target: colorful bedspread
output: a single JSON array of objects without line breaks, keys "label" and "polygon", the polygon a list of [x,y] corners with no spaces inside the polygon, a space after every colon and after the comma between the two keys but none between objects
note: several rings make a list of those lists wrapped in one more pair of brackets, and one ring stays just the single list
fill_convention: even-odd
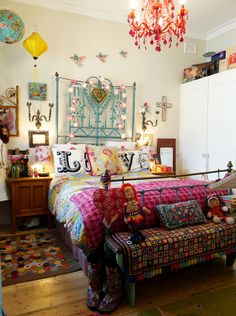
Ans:
[{"label": "colorful bedspread", "polygon": [[[64,223],[64,225],[71,235],[73,241],[87,254],[96,249],[103,244],[105,231],[101,216],[94,204],[92,199],[94,191],[99,187],[99,181],[100,177],[96,177],[76,175],[67,177],[57,177],[52,180],[49,193],[49,206],[52,213],[60,223]],[[143,227],[151,227],[157,225],[157,219],[155,209],[156,205],[162,203],[175,203],[177,198],[180,201],[185,201],[190,199],[196,199],[204,208],[204,195],[210,193],[210,188],[205,191],[204,186],[198,186],[193,189],[187,188],[182,188],[178,190],[178,197],[173,187],[185,186],[204,185],[206,182],[190,179],[164,179],[152,180],[136,181],[133,183],[138,191],[148,190],[144,193],[143,198],[139,194],[140,202],[143,200],[145,206],[151,210],[150,214],[145,213],[144,218]],[[134,174],[129,174],[129,178],[147,176],[147,173],[142,172]],[[111,187],[120,187],[121,182],[113,182]],[[120,231],[124,230],[124,224],[122,219],[120,219]],[[165,188],[161,192],[154,190],[157,188]]]}]

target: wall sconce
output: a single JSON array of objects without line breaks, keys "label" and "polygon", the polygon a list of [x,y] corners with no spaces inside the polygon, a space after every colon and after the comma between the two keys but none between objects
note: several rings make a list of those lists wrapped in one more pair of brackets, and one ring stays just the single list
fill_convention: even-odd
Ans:
[{"label": "wall sconce", "polygon": [[44,115],[40,114],[40,113],[39,109],[36,114],[36,115],[31,116],[31,109],[32,105],[31,102],[27,102],[28,109],[28,113],[29,121],[31,122],[35,121],[35,126],[36,124],[37,129],[40,129],[41,125],[41,123],[44,119],[47,123],[48,122],[51,120],[51,116],[52,108],[54,105],[55,104],[51,103],[48,104],[49,108],[49,113],[48,118]]},{"label": "wall sconce", "polygon": [[[145,132],[147,128],[146,126],[150,124],[152,127],[156,127],[158,122],[157,118],[154,124],[153,121],[149,120],[146,120],[146,113],[148,113],[148,104],[145,102],[143,106],[140,107],[140,112],[142,115],[142,128],[143,132]],[[159,113],[159,111],[156,111],[155,114],[158,115]]]}]

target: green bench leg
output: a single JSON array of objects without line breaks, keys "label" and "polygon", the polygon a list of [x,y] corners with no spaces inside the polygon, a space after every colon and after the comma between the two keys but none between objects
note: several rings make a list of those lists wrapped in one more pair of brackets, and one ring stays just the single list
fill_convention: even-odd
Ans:
[{"label": "green bench leg", "polygon": [[226,256],[226,266],[229,267],[233,266],[234,262],[235,262],[235,258],[236,254],[234,252],[233,254],[227,255]]},{"label": "green bench leg", "polygon": [[128,300],[128,302],[131,307],[134,307],[135,305],[135,282],[130,282],[129,283],[128,278],[126,278],[126,289]]}]

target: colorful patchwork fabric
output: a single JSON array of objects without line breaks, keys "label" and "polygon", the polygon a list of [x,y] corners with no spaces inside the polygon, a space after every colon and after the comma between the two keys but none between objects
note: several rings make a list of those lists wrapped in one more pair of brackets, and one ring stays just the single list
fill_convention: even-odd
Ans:
[{"label": "colorful patchwork fabric", "polygon": [[131,232],[123,232],[112,234],[113,239],[122,247],[124,253],[127,270],[129,276],[133,276],[135,280],[154,277],[152,276],[159,274],[169,266],[173,270],[199,262],[206,261],[218,256],[234,252],[236,251],[236,224],[230,225],[223,223],[217,225],[211,222],[210,223],[186,227],[170,231],[163,228],[153,228],[141,230],[146,238],[145,241],[137,245],[132,244],[130,240]]},{"label": "colorful patchwork fabric", "polygon": [[170,229],[174,229],[185,226],[198,224],[205,223],[207,222],[206,218],[201,209],[197,201],[196,200],[192,200],[190,201],[182,202],[171,204],[163,205],[165,204],[157,205],[157,208],[156,206],[157,213],[161,223],[165,228]]}]

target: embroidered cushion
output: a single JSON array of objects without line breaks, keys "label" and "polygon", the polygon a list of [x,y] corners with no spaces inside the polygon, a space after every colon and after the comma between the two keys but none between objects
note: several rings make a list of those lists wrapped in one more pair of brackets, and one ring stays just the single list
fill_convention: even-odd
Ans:
[{"label": "embroidered cushion", "polygon": [[164,227],[170,230],[185,226],[192,225],[194,225],[202,223],[206,223],[207,221],[200,207],[200,206],[196,200],[190,200],[192,201],[178,202],[180,203],[170,204],[165,204],[157,205],[156,209],[161,223]]},{"label": "embroidered cushion", "polygon": [[85,169],[84,152],[80,150],[74,149],[70,150],[70,149],[59,150],[61,149],[52,148],[53,155],[54,161],[54,166],[55,176],[69,175],[72,174],[85,174]]},{"label": "embroidered cushion", "polygon": [[109,170],[111,174],[119,174],[121,173],[121,169],[119,163],[118,156],[118,152],[117,148],[113,147],[97,146],[88,145],[90,146],[86,146],[86,150],[91,169],[90,174],[93,175],[102,175],[105,171],[107,169]]},{"label": "embroidered cushion", "polygon": [[[86,150],[85,144],[76,144],[69,143],[65,144],[53,144],[52,147],[52,151],[56,151],[53,149],[57,149],[59,151],[68,151],[75,150],[79,151],[78,156],[81,157],[82,167],[85,170],[83,170],[85,173],[89,173],[91,171],[90,166],[87,155]],[[57,161],[57,159],[54,160],[54,162],[55,172],[57,173],[55,164],[55,160]],[[82,170],[80,171],[83,173]],[[54,157],[54,154],[53,155]],[[67,173],[68,175],[68,172]]]},{"label": "embroidered cushion", "polygon": [[119,159],[122,170],[122,173],[133,171],[131,172],[140,171],[146,169],[148,169],[150,165],[149,162],[149,155],[147,152],[139,151],[126,151],[124,152],[119,152]]}]

